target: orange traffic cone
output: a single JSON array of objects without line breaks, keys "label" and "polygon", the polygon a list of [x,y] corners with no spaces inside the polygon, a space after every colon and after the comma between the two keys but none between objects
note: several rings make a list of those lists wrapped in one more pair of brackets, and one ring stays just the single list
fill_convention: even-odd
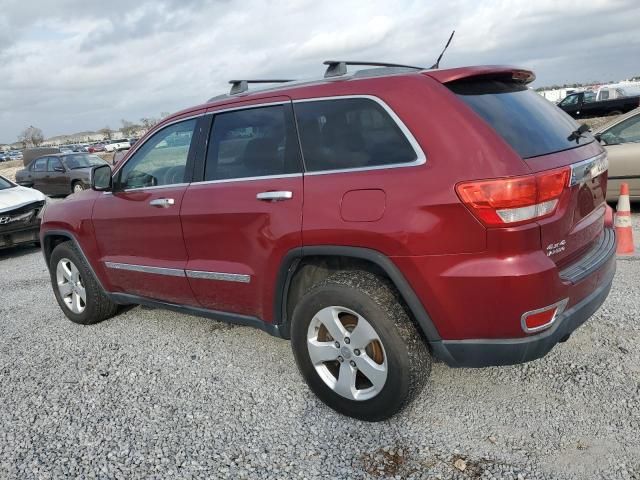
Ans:
[{"label": "orange traffic cone", "polygon": [[617,254],[630,254],[634,253],[633,231],[632,231],[630,207],[629,196],[629,188],[627,183],[621,183],[620,195],[616,210],[615,221],[615,227],[617,239]]}]

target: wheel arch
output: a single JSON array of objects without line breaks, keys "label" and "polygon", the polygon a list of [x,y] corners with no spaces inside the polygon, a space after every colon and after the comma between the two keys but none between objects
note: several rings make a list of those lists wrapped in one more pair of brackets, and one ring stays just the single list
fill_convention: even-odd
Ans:
[{"label": "wheel arch", "polygon": [[101,280],[77,239],[72,233],[64,230],[48,230],[41,235],[41,248],[48,269],[50,264],[51,255],[56,246],[66,241],[71,241],[80,253],[94,276],[98,284],[103,291],[107,292]]},{"label": "wheel arch", "polygon": [[[362,268],[382,274],[388,278],[397,290],[409,309],[420,329],[430,344],[438,343],[442,340],[427,311],[402,273],[389,257],[376,250],[360,247],[325,245],[319,246],[300,247],[289,251],[282,261],[276,282],[276,291],[274,305],[274,320],[278,325],[283,337],[289,338],[291,314],[293,310],[292,301],[304,294],[306,284],[314,283],[321,278],[326,278],[330,272],[340,269],[334,266],[346,265],[351,268]],[[301,273],[304,279],[299,281]]]}]

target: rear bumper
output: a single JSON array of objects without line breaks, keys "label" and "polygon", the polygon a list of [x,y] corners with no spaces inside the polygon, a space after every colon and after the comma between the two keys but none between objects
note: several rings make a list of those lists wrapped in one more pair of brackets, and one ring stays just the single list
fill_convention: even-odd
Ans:
[{"label": "rear bumper", "polygon": [[596,281],[595,288],[587,295],[567,309],[549,329],[538,334],[525,337],[493,339],[442,340],[430,343],[435,355],[451,367],[482,367],[519,364],[543,357],[558,343],[565,340],[594,314],[606,299],[611,288],[616,269],[615,249],[616,249],[615,235],[611,229],[605,233],[604,239],[598,248],[580,262],[581,268],[573,267],[562,272],[573,276],[572,280],[579,285],[581,281],[589,283]]},{"label": "rear bumper", "polygon": [[543,357],[558,343],[567,337],[593,315],[605,300],[611,288],[613,277],[613,272],[607,282],[596,289],[593,293],[565,312],[555,326],[537,335],[523,338],[488,340],[460,340],[433,342],[432,347],[436,355],[451,367],[472,367],[470,368],[518,364],[534,360]]}]

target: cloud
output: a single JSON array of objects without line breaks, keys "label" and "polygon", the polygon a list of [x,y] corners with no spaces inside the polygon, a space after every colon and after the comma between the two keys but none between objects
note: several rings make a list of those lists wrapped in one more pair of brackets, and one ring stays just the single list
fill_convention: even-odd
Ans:
[{"label": "cloud", "polygon": [[13,141],[25,125],[37,125],[49,136],[110,126],[116,129],[122,118],[133,120],[197,104],[214,95],[228,91],[227,79],[238,77],[320,77],[323,72],[322,60],[347,58],[427,65],[433,64],[452,28],[457,34],[442,63],[443,67],[486,63],[519,64],[536,70],[537,85],[592,80],[616,80],[640,73],[636,60],[640,45],[636,0],[595,0],[575,7],[555,0],[495,0],[491,1],[451,0],[445,4],[415,0],[318,2],[314,0],[236,1],[206,0],[110,0],[108,9],[103,2],[82,0],[4,0],[0,16],[0,141]]}]

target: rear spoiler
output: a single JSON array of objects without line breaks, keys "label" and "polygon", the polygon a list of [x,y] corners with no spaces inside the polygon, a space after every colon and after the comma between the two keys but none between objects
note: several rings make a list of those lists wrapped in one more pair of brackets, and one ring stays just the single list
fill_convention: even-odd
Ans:
[{"label": "rear spoiler", "polygon": [[533,82],[536,78],[534,73],[529,70],[512,66],[474,66],[440,70],[432,70],[424,71],[423,74],[431,77],[443,84],[459,80],[483,77],[499,77],[510,76],[512,80],[526,84]]}]

